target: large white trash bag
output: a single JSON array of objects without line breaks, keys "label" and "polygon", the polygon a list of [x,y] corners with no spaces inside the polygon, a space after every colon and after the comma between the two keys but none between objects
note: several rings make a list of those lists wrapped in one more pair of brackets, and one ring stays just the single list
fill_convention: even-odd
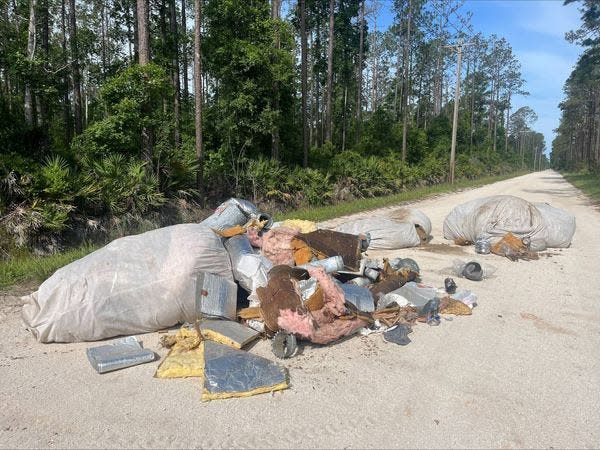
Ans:
[{"label": "large white trash bag", "polygon": [[369,249],[397,249],[417,246],[427,241],[427,239],[423,240],[417,231],[417,227],[421,228],[424,236],[430,237],[431,229],[431,223],[429,218],[425,214],[418,210],[406,208],[402,208],[393,214],[392,218],[376,217],[360,219],[347,222],[340,225],[336,228],[336,231],[352,234],[370,233],[370,238]]},{"label": "large white trash bag", "polygon": [[[549,246],[568,246],[573,235],[575,223],[568,213],[549,206],[540,208],[535,205],[515,196],[505,195],[499,195],[474,200],[457,206],[447,216],[443,225],[443,234],[445,239],[453,240],[458,243],[472,243],[480,239],[488,239],[493,243],[500,239],[509,232],[520,238],[528,238],[531,242],[530,246],[532,250],[537,251],[543,250]],[[560,226],[555,222],[560,216]]]},{"label": "large white trash bag", "polygon": [[428,216],[420,210],[412,208],[399,208],[390,215],[391,218],[399,222],[407,222],[420,227],[424,230],[427,235],[431,234],[432,227],[431,222]]},{"label": "large white trash bag", "polygon": [[547,233],[546,240],[547,247],[554,248],[565,248],[570,246],[576,227],[576,223],[575,216],[561,209],[552,206],[546,203],[535,203],[535,205],[543,217]]},{"label": "large white trash bag", "polygon": [[128,335],[155,331],[196,319],[196,281],[200,272],[213,273],[233,282],[229,257],[219,237],[207,227],[200,224],[181,224],[118,239],[98,250],[58,270],[40,286],[38,291],[28,296],[22,312],[23,321],[39,342],[62,342],[93,341],[121,335]]}]

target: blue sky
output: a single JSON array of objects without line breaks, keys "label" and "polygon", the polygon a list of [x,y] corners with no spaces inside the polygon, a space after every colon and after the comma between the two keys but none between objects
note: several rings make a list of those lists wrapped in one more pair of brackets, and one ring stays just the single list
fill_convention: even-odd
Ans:
[{"label": "blue sky", "polygon": [[[535,130],[544,133],[547,151],[549,153],[554,135],[553,131],[559,124],[560,112],[558,105],[563,98],[563,85],[573,69],[582,48],[563,39],[565,33],[578,27],[580,22],[580,15],[576,5],[563,6],[562,0],[466,0],[462,11],[471,11],[474,32],[482,32],[486,37],[495,34],[508,40],[521,64],[523,76],[526,81],[524,89],[531,94],[525,97],[518,96],[513,99],[512,111],[526,105],[531,107],[538,115],[538,121],[532,126]],[[392,2],[383,0],[381,15],[385,24],[391,22],[391,14],[387,10]]]},{"label": "blue sky", "polygon": [[515,97],[513,110],[526,105],[530,106],[538,114],[538,120],[532,127],[545,135],[547,151],[551,151],[551,144],[554,137],[553,131],[559,124],[560,112],[558,105],[563,99],[563,86],[574,67],[582,48],[574,44],[568,43],[564,38],[565,32],[578,28],[580,21],[580,15],[576,5],[563,6],[563,2],[555,0],[467,0],[464,8],[473,12],[474,29],[486,35],[495,34],[507,38],[521,64],[523,76],[526,81],[525,90],[531,94],[525,97],[519,96]]}]

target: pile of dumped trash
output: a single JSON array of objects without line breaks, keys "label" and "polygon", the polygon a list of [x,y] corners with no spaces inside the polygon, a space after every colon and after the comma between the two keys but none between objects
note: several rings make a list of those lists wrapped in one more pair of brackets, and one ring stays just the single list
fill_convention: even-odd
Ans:
[{"label": "pile of dumped trash", "polygon": [[[27,298],[22,314],[26,326],[40,342],[67,342],[90,341],[164,330],[185,323],[176,334],[164,334],[160,342],[171,350],[154,375],[160,378],[200,376],[203,380],[203,400],[250,395],[286,388],[289,382],[286,370],[278,364],[240,349],[260,336],[270,337],[274,355],[280,358],[293,357],[297,350],[297,338],[316,344],[327,344],[359,332],[365,334],[380,332],[386,341],[407,345],[415,321],[438,325],[441,314],[470,315],[478,299],[471,291],[457,291],[453,278],[446,278],[444,288],[437,289],[419,283],[419,265],[410,258],[370,259],[363,254],[369,248],[400,248],[424,244],[430,240],[431,224],[425,213],[405,208],[392,219],[369,219],[347,223],[335,230],[318,229],[314,223],[296,220],[274,223],[271,217],[246,200],[230,199],[218,207],[214,214],[199,224],[181,224],[119,239],[83,258],[60,269]],[[511,229],[502,235],[495,230],[502,228],[497,216],[487,214],[496,228],[485,225],[485,232],[474,231],[472,207],[452,211],[444,223],[444,237],[465,243],[474,243],[485,251],[483,239],[492,246],[524,230]],[[146,349],[132,336],[110,344],[87,349],[88,359],[100,373],[154,360],[154,353]],[[492,273],[494,268],[474,262],[455,261],[454,274],[479,281]],[[540,248],[541,237],[550,241],[552,236],[530,220],[530,228],[518,240],[522,245],[526,236]],[[460,222],[465,210],[472,220]],[[502,199],[496,203],[496,213],[503,203]]]},{"label": "pile of dumped trash", "polygon": [[537,253],[548,248],[565,248],[570,246],[575,230],[575,217],[567,212],[546,203],[531,203],[518,197],[507,195],[499,195],[477,199],[457,206],[447,216],[443,225],[444,238],[461,245],[475,244],[475,250],[480,254],[492,253],[509,258],[514,261],[520,259],[529,260],[538,258]]}]

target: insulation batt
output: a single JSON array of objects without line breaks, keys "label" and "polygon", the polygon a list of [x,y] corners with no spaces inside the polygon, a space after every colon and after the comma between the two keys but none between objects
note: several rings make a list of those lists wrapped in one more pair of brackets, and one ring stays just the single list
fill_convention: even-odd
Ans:
[{"label": "insulation batt", "polygon": [[267,258],[275,265],[283,264],[292,266],[295,265],[294,258],[294,253],[292,245],[292,239],[299,234],[299,230],[295,228],[285,227],[281,226],[270,230],[263,234],[262,239],[262,254]]},{"label": "insulation batt", "polygon": [[311,340],[315,329],[315,323],[310,313],[302,314],[296,311],[292,311],[291,309],[286,309],[284,310],[280,310],[278,320],[277,318],[277,323],[280,328],[290,333],[297,334]]},{"label": "insulation batt", "polygon": [[261,248],[263,244],[262,241],[262,237],[259,232],[260,230],[254,227],[249,227],[246,231],[246,235],[252,247],[259,248]]},{"label": "insulation batt", "polygon": [[305,313],[288,309],[280,311],[277,323],[280,328],[290,333],[300,335],[317,344],[326,344],[353,333],[358,329],[365,326],[367,323],[357,318],[349,320],[339,320],[339,316],[345,314],[346,310],[343,291],[337,286],[330,275],[326,274],[322,267],[311,267],[307,269],[311,276],[317,280],[323,292],[324,307],[319,310]]},{"label": "insulation batt", "polygon": [[316,279],[323,292],[324,309],[325,309],[335,316],[340,316],[346,313],[344,294],[342,290],[335,283],[332,277],[324,271],[323,267],[308,267],[307,270],[310,276]]},{"label": "insulation batt", "polygon": [[366,322],[359,319],[343,320],[333,317],[325,311],[324,309],[313,312],[314,322],[311,317],[292,310],[282,310],[278,319],[278,324],[280,328],[290,333],[300,335],[317,344],[327,344],[341,338],[352,334],[360,328],[366,326]]}]

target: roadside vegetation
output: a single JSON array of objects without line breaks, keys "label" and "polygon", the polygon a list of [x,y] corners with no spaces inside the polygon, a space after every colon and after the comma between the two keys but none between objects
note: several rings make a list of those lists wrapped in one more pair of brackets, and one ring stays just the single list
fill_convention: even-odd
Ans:
[{"label": "roadside vegetation", "polygon": [[[355,200],[328,206],[305,208],[276,215],[274,220],[283,220],[292,218],[316,221],[322,221],[345,215],[406,202],[421,200],[425,198],[440,194],[483,185],[520,175],[520,171],[515,173],[498,176],[490,176],[472,180],[462,180],[454,184],[444,183],[415,189],[392,195],[366,199]],[[86,243],[78,247],[47,255],[34,255],[25,250],[18,251],[11,257],[0,261],[0,291],[10,291],[19,285],[35,286],[39,284],[59,268],[90,253],[100,247],[100,244]]]},{"label": "roadside vegetation", "polygon": [[405,191],[398,194],[373,198],[356,200],[325,207],[304,208],[275,216],[275,220],[296,219],[310,220],[317,222],[324,221],[343,216],[379,208],[400,204],[406,202],[420,201],[426,198],[441,194],[458,191],[467,188],[473,188],[492,183],[524,174],[526,172],[516,172],[506,175],[488,176],[473,180],[462,180],[453,184],[446,182],[431,186]]},{"label": "roadside vegetation", "polygon": [[[581,24],[579,28],[566,34],[567,41],[580,45],[583,50],[574,68],[564,85],[564,99],[559,105],[561,112],[560,120],[552,146],[550,158],[552,165],[555,169],[568,172],[566,176],[583,187],[581,189],[589,189],[592,197],[596,191],[594,187],[594,174],[600,174],[600,3],[596,0],[565,0],[565,4],[578,2],[581,15]],[[582,172],[578,176],[575,172]]]},{"label": "roadside vegetation", "polygon": [[17,286],[25,285],[32,288],[38,285],[47,278],[59,268],[88,254],[97,249],[98,246],[86,244],[77,248],[66,250],[60,253],[56,253],[46,256],[35,256],[30,254],[24,253],[15,256],[7,260],[0,261],[0,293],[13,291]]},{"label": "roadside vegetation", "polygon": [[568,181],[587,195],[594,200],[600,202],[600,172],[580,171],[582,172],[568,172],[562,174]]},{"label": "roadside vegetation", "polygon": [[552,151],[550,157],[552,167],[560,171],[566,179],[595,201],[600,201],[600,54],[600,4],[595,0],[565,0],[565,4],[579,2],[581,17],[581,23],[579,28],[566,34],[567,41],[578,44],[584,49],[564,86],[565,99],[559,104],[561,111],[560,123],[556,131],[556,136],[552,143]]}]

